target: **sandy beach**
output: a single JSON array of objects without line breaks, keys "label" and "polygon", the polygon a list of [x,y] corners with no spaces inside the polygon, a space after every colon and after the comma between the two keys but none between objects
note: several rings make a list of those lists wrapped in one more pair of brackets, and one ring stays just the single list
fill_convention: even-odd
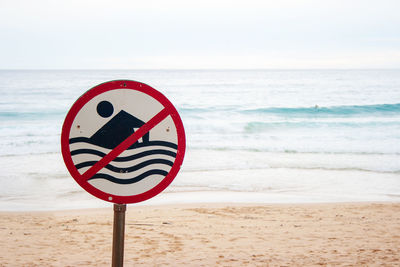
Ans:
[{"label": "sandy beach", "polygon": [[[379,265],[393,266],[400,265],[400,203],[337,203],[335,204],[276,204],[272,205],[204,204],[194,204],[167,206],[128,206],[126,216],[125,265],[162,266],[279,266],[341,265],[346,266]],[[109,209],[98,209],[46,212],[0,212],[0,231],[2,243],[0,257],[0,266],[110,266],[111,256],[113,212],[111,205]]]}]

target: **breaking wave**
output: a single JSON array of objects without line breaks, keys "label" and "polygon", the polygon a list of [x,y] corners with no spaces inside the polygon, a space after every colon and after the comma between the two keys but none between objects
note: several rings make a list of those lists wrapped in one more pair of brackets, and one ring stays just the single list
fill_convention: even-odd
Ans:
[{"label": "breaking wave", "polygon": [[282,116],[300,117],[309,116],[323,116],[321,117],[330,116],[343,116],[378,115],[396,115],[400,114],[400,102],[395,104],[388,104],[366,105],[353,105],[341,106],[319,107],[318,105],[311,107],[274,107],[251,109],[242,110],[243,113],[270,114]]}]

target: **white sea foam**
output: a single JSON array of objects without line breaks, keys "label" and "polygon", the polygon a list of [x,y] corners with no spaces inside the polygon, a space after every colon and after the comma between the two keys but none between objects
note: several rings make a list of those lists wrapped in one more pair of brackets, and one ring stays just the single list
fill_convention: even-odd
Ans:
[{"label": "white sea foam", "polygon": [[[280,153],[242,151],[235,153],[228,151],[200,150],[188,150],[186,159],[179,174],[165,192],[144,204],[208,202],[268,202],[272,203],[293,202],[303,203],[311,202],[390,201],[400,201],[399,173],[395,167],[390,165],[390,162],[398,162],[400,155],[391,155],[383,158],[383,162],[388,165],[382,172],[379,162],[381,155],[355,155]],[[60,154],[54,153],[39,155],[5,156],[1,157],[1,162],[10,166],[2,175],[11,181],[3,182],[0,210],[27,209],[46,209],[103,207],[108,205],[88,194],[70,177],[64,165]],[[359,165],[354,168],[354,163],[358,161]],[[393,172],[387,170],[392,168]]]}]

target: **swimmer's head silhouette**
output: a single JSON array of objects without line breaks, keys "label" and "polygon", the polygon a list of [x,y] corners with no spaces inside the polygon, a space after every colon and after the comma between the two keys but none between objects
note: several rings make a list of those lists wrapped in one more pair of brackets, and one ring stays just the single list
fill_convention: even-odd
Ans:
[{"label": "swimmer's head silhouette", "polygon": [[101,101],[97,106],[97,112],[101,117],[105,118],[110,117],[113,113],[114,109],[112,103],[111,103],[107,101]]},{"label": "swimmer's head silhouette", "polygon": [[[90,137],[92,144],[100,146],[104,148],[113,149],[122,142],[135,132],[135,129],[138,129],[144,125],[145,123],[139,119],[125,111],[121,110],[116,114],[105,124],[99,129]],[[104,118],[108,118],[112,116],[114,112],[114,108],[112,103],[104,100],[98,103],[96,108],[98,115]],[[141,144],[138,143],[147,143],[149,140],[149,131],[142,136],[141,141],[138,141],[129,148],[134,148]]]}]

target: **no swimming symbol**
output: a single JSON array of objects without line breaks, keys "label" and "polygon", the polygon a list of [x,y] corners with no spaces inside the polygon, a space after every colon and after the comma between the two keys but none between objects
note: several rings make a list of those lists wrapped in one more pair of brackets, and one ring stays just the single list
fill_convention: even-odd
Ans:
[{"label": "no swimming symbol", "polygon": [[61,139],[63,157],[69,171],[75,180],[88,192],[104,200],[121,204],[133,203],[142,201],[152,197],[164,190],[172,181],[178,172],[182,163],[185,151],[185,135],[182,122],[178,113],[169,100],[159,92],[145,84],[132,81],[112,81],[97,86],[88,91],[74,103],[64,122]]}]

